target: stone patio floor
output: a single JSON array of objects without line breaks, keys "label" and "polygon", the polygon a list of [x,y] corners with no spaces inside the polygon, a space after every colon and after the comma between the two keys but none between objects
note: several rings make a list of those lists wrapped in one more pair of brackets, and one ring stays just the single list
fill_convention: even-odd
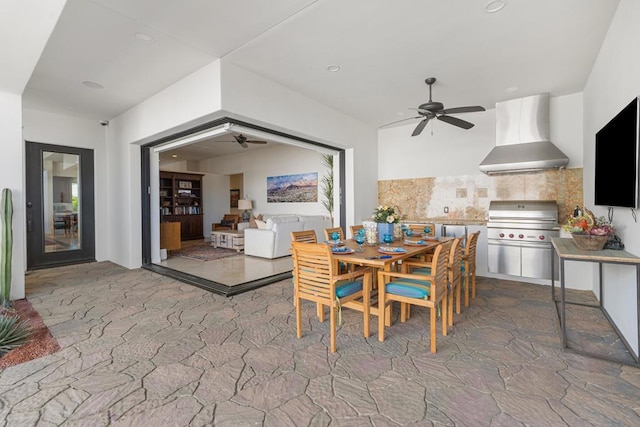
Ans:
[{"label": "stone patio floor", "polygon": [[[0,374],[0,424],[8,426],[170,426],[202,425],[335,426],[457,425],[464,426],[570,425],[575,426],[640,425],[640,369],[561,351],[549,287],[489,279],[478,280],[478,297],[461,313],[447,337],[437,334],[438,353],[429,353],[428,313],[414,307],[411,320],[388,327],[386,342],[379,343],[375,327],[369,340],[362,337],[362,314],[344,309],[342,327],[337,334],[337,354],[328,352],[328,322],[318,323],[313,304],[303,304],[304,337],[297,340],[290,279],[230,298],[221,297],[142,269],[131,271],[107,262],[36,271],[27,275],[27,296],[62,346],[58,353],[3,370]],[[589,328],[602,322],[579,322],[586,325],[588,339],[604,347],[615,347],[620,343],[604,330],[601,337]]]}]

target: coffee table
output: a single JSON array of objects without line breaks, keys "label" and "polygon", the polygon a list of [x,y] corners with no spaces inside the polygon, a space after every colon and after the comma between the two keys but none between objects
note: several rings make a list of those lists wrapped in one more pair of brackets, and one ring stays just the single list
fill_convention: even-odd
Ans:
[{"label": "coffee table", "polygon": [[237,250],[239,252],[244,250],[244,230],[218,230],[211,232],[211,245],[215,248],[220,247]]}]

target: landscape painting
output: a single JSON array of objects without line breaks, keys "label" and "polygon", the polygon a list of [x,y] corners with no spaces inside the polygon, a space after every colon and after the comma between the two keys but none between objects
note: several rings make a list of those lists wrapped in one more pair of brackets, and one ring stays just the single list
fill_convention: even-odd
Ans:
[{"label": "landscape painting", "polygon": [[267,177],[267,203],[300,202],[318,202],[318,172],[310,173]]}]

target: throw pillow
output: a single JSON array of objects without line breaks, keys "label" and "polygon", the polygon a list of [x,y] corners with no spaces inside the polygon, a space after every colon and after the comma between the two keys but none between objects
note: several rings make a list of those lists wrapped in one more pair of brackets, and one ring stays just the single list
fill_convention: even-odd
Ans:
[{"label": "throw pillow", "polygon": [[249,223],[249,227],[252,228],[257,228],[256,219],[256,217],[252,215],[250,217]]},{"label": "throw pillow", "polygon": [[234,221],[232,220],[221,220],[220,225],[224,227],[232,227],[234,225]]},{"label": "throw pillow", "polygon": [[255,221],[258,229],[267,229],[267,223],[264,221],[263,221],[256,219]]}]

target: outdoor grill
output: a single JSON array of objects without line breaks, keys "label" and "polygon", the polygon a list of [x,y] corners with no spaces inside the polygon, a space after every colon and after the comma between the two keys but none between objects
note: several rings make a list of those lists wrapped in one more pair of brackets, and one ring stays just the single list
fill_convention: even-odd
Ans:
[{"label": "outdoor grill", "polygon": [[[558,210],[556,201],[491,201],[489,211],[489,220],[487,226],[488,250],[488,268],[489,272],[525,277],[544,279],[552,279],[552,256],[553,250],[551,237],[559,237]],[[557,278],[557,269],[553,276]]]}]

